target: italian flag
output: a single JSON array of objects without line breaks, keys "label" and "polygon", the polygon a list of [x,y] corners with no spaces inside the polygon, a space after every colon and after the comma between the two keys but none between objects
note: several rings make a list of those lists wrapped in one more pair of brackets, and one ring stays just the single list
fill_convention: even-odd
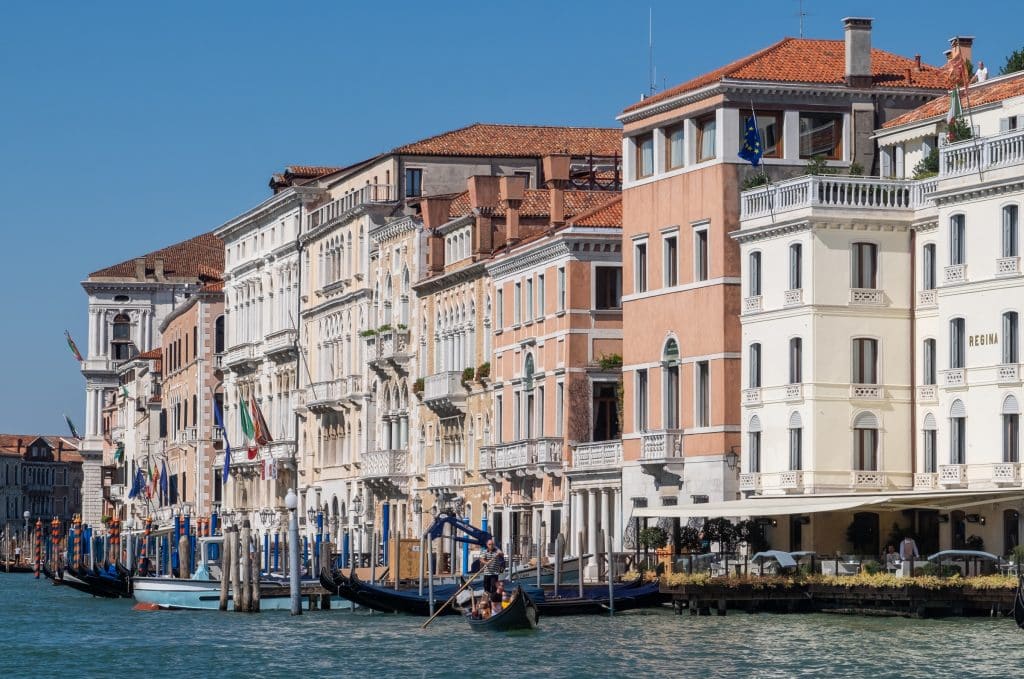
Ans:
[{"label": "italian flag", "polygon": [[961,103],[960,101],[959,88],[954,88],[951,93],[950,98],[950,107],[946,119],[947,124],[951,124],[953,120],[961,117],[963,113]]}]

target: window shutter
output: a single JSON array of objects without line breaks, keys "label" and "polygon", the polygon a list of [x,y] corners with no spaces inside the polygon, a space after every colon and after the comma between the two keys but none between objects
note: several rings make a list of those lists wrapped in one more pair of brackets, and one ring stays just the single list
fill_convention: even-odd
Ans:
[{"label": "window shutter", "polygon": [[923,430],[937,430],[937,423],[935,418],[932,413],[928,413],[925,417],[923,423]]},{"label": "window shutter", "polygon": [[868,412],[861,412],[856,418],[854,424],[854,429],[879,429],[879,422],[877,417],[874,413]]},{"label": "window shutter", "polygon": [[966,408],[962,400],[956,399],[951,406],[950,411],[950,418],[964,418],[967,416],[966,412]]},{"label": "window shutter", "polygon": [[882,178],[887,178],[892,176],[892,158],[890,149],[882,149],[880,156],[881,163],[880,168],[880,174]]}]

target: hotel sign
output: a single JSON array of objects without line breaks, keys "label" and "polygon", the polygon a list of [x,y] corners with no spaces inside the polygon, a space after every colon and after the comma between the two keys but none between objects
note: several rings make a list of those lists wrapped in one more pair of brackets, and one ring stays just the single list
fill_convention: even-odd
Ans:
[{"label": "hotel sign", "polygon": [[985,333],[983,334],[968,335],[968,345],[972,347],[993,345],[998,344],[998,333]]}]

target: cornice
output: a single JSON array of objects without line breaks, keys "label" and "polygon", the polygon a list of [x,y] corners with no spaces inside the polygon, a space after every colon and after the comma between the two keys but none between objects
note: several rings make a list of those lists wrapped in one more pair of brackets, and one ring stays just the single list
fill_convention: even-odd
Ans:
[{"label": "cornice", "polygon": [[564,239],[545,244],[541,247],[508,256],[508,257],[491,263],[486,266],[487,272],[491,277],[497,279],[518,274],[544,262],[564,257],[571,255],[572,250]]},{"label": "cornice", "polygon": [[369,300],[372,294],[368,288],[360,288],[333,299],[322,302],[303,310],[300,314],[300,318],[307,319],[333,310],[338,307]]},{"label": "cornice", "polygon": [[[1021,192],[1024,188],[1024,177],[1019,176],[988,182],[983,182],[960,188],[953,188],[936,191],[932,196],[937,206],[944,206],[966,201],[979,199],[1014,192]],[[973,175],[965,175],[969,177]]]},{"label": "cornice", "polygon": [[324,189],[312,186],[294,186],[272,196],[248,211],[232,219],[215,229],[214,234],[221,238],[227,244],[242,232],[254,227],[262,226],[262,222],[273,219],[285,212],[289,211],[314,200],[323,194]]},{"label": "cornice", "polygon": [[416,231],[421,228],[420,224],[410,216],[403,216],[402,218],[388,222],[370,229],[368,234],[371,240],[379,243],[396,239],[408,233]]},{"label": "cornice", "polygon": [[439,226],[435,231],[441,235],[447,235],[453,231],[475,222],[476,214],[475,211],[465,215],[464,215]]},{"label": "cornice", "polygon": [[485,262],[475,262],[467,267],[448,272],[438,276],[413,284],[412,287],[419,295],[436,293],[446,288],[478,278],[481,274],[486,273]]},{"label": "cornice", "polygon": [[170,289],[183,289],[187,292],[189,288],[200,288],[202,284],[194,281],[179,281],[175,282],[169,281],[134,281],[130,280],[116,281],[99,281],[86,279],[81,284],[87,293],[98,292],[116,292],[120,291],[133,292],[158,292]]},{"label": "cornice", "polygon": [[731,233],[730,237],[738,243],[744,243],[763,240],[798,232],[811,230],[811,224],[809,220],[804,219],[793,221],[779,223],[753,229],[747,229]]}]

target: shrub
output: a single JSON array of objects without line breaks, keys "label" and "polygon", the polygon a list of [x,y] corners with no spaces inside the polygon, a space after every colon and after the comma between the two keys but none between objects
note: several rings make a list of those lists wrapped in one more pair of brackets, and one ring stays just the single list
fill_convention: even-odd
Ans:
[{"label": "shrub", "polygon": [[392,330],[392,326],[389,324],[384,324],[379,326],[377,330],[378,333],[383,334],[390,332]]},{"label": "shrub", "polygon": [[817,155],[812,157],[807,161],[806,168],[806,174],[811,175],[833,175],[837,173],[837,169],[828,165],[828,159],[823,155]]},{"label": "shrub", "polygon": [[947,129],[950,142],[956,142],[970,139],[974,136],[971,128],[962,117],[957,117],[949,124]]},{"label": "shrub", "polygon": [[419,378],[414,381],[413,390],[416,395],[421,394],[424,390],[424,378]]},{"label": "shrub", "polygon": [[1016,545],[1009,556],[1015,564],[1020,564],[1024,563],[1024,545]]},{"label": "shrub", "polygon": [[913,179],[923,179],[939,175],[939,151],[937,147],[931,150],[928,156],[919,161],[913,168]]},{"label": "shrub", "polygon": [[861,571],[869,575],[874,575],[882,572],[883,568],[879,562],[874,560],[866,560],[861,563]]},{"label": "shrub", "polygon": [[612,370],[621,368],[623,363],[622,355],[617,354],[612,354],[608,355],[603,355],[599,358],[598,362],[602,370]]},{"label": "shrub", "polygon": [[372,337],[377,335],[377,330],[370,328],[360,332],[360,336],[365,338],[368,337]]},{"label": "shrub", "polygon": [[407,325],[403,323],[398,323],[396,327],[400,331],[404,331],[408,329]]},{"label": "shrub", "polygon": [[475,372],[473,368],[467,366],[462,372],[461,380],[464,385],[468,384],[469,382],[473,380]]},{"label": "shrub", "polygon": [[851,176],[864,176],[864,170],[863,166],[856,162],[852,162],[847,173]]},{"label": "shrub", "polygon": [[658,549],[666,546],[668,542],[668,535],[666,531],[660,527],[656,526],[641,529],[638,536],[638,541],[641,546],[647,549]]},{"label": "shrub", "polygon": [[740,189],[744,191],[766,185],[770,182],[766,171],[762,171],[751,175],[744,179],[741,183]]},{"label": "shrub", "polygon": [[967,549],[971,550],[980,551],[984,551],[984,543],[983,538],[977,535],[971,535],[966,538],[965,543]]},{"label": "shrub", "polygon": [[481,382],[490,376],[490,367],[491,367],[489,362],[484,362],[477,367],[476,372],[476,379]]}]

